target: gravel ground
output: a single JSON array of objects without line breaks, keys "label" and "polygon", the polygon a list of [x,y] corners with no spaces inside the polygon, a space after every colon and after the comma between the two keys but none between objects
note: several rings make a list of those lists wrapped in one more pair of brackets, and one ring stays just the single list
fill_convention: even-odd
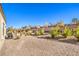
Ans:
[{"label": "gravel ground", "polygon": [[34,36],[29,36],[25,37],[20,38],[22,39],[14,40],[10,39],[12,40],[5,40],[4,44],[0,52],[0,55],[3,56],[79,56],[79,46],[74,44],[66,43],[55,40],[51,39],[53,40],[49,40],[42,38],[38,38]]},{"label": "gravel ground", "polygon": [[0,39],[0,51],[3,45],[5,40],[4,39]]}]

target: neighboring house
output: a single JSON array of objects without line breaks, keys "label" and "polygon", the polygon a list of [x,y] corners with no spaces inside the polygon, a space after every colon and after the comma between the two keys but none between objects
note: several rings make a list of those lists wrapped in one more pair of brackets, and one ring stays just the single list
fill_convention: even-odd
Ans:
[{"label": "neighboring house", "polygon": [[6,33],[6,22],[4,14],[2,8],[1,3],[0,5],[0,39],[5,39]]},{"label": "neighboring house", "polygon": [[74,32],[76,29],[79,25],[79,24],[68,24],[64,25],[67,26],[73,30]]}]

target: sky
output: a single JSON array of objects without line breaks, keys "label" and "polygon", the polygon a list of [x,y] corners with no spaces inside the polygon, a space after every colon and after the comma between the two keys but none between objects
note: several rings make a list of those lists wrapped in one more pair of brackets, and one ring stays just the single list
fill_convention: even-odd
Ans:
[{"label": "sky", "polygon": [[65,21],[63,22],[68,24],[71,23],[72,18],[79,18],[79,4],[64,3],[63,4],[61,3],[3,3],[2,5],[5,17],[6,17],[6,21],[7,27],[14,26],[12,27],[19,28],[23,26],[25,26],[32,25],[30,26],[41,25],[45,25],[45,23],[50,23],[54,24],[61,21]]}]

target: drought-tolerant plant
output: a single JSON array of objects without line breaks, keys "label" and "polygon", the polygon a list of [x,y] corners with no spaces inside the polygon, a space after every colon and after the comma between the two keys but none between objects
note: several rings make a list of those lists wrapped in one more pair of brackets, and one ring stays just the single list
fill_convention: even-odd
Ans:
[{"label": "drought-tolerant plant", "polygon": [[72,31],[69,27],[65,27],[63,34],[64,37],[71,36],[72,36],[73,32]]},{"label": "drought-tolerant plant", "polygon": [[41,34],[39,33],[41,32],[37,31],[36,30],[35,35],[39,36]]},{"label": "drought-tolerant plant", "polygon": [[59,27],[57,26],[55,27],[53,27],[50,32],[52,38],[53,38],[60,34],[59,29]]},{"label": "drought-tolerant plant", "polygon": [[43,35],[44,33],[44,29],[39,29],[40,35]]},{"label": "drought-tolerant plant", "polygon": [[18,32],[14,33],[14,38],[12,39],[16,40],[21,38],[20,34],[21,33]]},{"label": "drought-tolerant plant", "polygon": [[43,35],[45,31],[43,31],[45,30],[41,28],[39,29],[36,31],[35,30],[35,35]]},{"label": "drought-tolerant plant", "polygon": [[75,34],[75,36],[78,40],[79,42],[79,25],[76,29]]},{"label": "drought-tolerant plant", "polygon": [[33,30],[32,32],[32,30],[28,30],[27,33],[27,35],[32,35]]}]

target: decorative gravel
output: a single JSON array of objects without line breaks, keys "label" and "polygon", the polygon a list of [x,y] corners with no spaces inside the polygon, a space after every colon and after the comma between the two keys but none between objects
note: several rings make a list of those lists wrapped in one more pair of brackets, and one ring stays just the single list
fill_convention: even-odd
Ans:
[{"label": "decorative gravel", "polygon": [[24,37],[20,38],[22,39],[12,40],[14,39],[5,40],[4,44],[0,52],[0,55],[6,56],[4,55],[11,56],[79,56],[79,45],[69,43],[63,42],[57,41],[59,40],[52,39],[38,38],[34,36],[28,36]]}]

